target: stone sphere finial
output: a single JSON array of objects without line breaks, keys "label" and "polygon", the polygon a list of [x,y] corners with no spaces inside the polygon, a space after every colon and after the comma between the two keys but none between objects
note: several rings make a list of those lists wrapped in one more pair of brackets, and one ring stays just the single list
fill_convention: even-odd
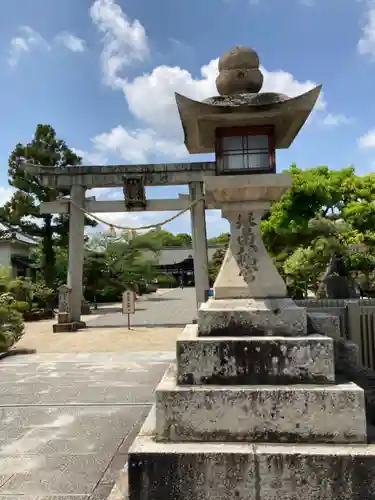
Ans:
[{"label": "stone sphere finial", "polygon": [[216,85],[219,95],[229,95],[249,93],[258,93],[262,87],[263,81],[263,75],[259,69],[259,58],[256,52],[250,48],[242,46],[237,46],[222,55],[219,60],[219,74],[216,80]]}]

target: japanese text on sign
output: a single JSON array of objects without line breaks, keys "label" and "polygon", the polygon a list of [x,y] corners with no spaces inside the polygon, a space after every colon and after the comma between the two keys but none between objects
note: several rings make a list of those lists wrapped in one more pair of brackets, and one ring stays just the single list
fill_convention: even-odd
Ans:
[{"label": "japanese text on sign", "polygon": [[134,314],[135,312],[135,292],[131,291],[126,291],[123,293],[122,310],[123,314]]}]

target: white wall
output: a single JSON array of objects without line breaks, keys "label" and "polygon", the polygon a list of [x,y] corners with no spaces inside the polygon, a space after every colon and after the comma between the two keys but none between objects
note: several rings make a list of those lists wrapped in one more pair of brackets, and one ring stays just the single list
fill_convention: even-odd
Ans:
[{"label": "white wall", "polygon": [[4,242],[0,242],[0,266],[3,267],[10,267],[11,265],[11,244],[12,243],[3,241]]}]

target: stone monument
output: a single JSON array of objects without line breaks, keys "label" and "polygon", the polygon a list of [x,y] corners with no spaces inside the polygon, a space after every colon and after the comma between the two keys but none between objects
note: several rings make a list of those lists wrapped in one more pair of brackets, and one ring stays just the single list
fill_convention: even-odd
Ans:
[{"label": "stone monument", "polygon": [[[338,384],[335,380],[333,335],[337,335],[337,323],[332,324],[325,315],[309,315],[286,296],[286,288],[262,242],[259,225],[262,214],[291,185],[289,175],[275,173],[275,149],[288,147],[310,113],[319,95],[320,86],[294,99],[279,94],[259,93],[262,82],[258,56],[251,49],[237,47],[220,58],[217,86],[220,95],[201,103],[176,95],[188,150],[195,153],[216,151],[217,176],[205,179],[205,197],[219,209],[231,224],[231,241],[215,285],[215,296],[199,307],[197,324],[187,326],[178,341],[176,366],[171,366],[156,390],[156,403],[129,452],[129,500],[223,500],[340,500],[375,498],[375,446],[367,445],[364,391],[353,383]],[[311,334],[311,324],[319,334]]]},{"label": "stone monument", "polygon": [[[84,322],[80,321],[73,321],[71,312],[72,310],[72,290],[70,286],[64,284],[59,287],[59,294],[58,299],[59,301],[57,319],[57,323],[53,325],[53,333],[68,332],[74,332],[86,326]],[[82,309],[87,308],[87,307],[82,301]]]}]

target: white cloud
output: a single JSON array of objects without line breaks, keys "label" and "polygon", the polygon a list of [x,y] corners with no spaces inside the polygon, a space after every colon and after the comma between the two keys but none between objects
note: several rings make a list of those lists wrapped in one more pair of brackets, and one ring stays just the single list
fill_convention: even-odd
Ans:
[{"label": "white cloud", "polygon": [[335,127],[341,125],[348,125],[352,123],[353,123],[353,119],[349,118],[342,114],[336,114],[328,113],[324,118],[322,121],[322,124],[329,127]]},{"label": "white cloud", "polygon": [[363,149],[371,148],[375,148],[375,128],[374,128],[367,133],[358,140],[359,147]]},{"label": "white cloud", "polygon": [[125,80],[121,77],[121,71],[135,61],[143,61],[148,56],[149,50],[148,42],[146,32],[141,23],[137,20],[131,21],[121,8],[112,0],[96,0],[93,4],[90,10],[91,17],[98,29],[103,35],[103,39],[104,47],[101,56],[102,69],[105,83],[115,88],[122,87]]},{"label": "white cloud", "polygon": [[362,36],[358,42],[357,46],[358,52],[362,55],[366,55],[375,56],[375,0],[368,0],[367,3],[368,8],[366,14],[366,21],[362,29]]},{"label": "white cloud", "polygon": [[103,154],[112,153],[129,162],[136,163],[142,163],[146,162],[148,157],[153,154],[159,154],[174,158],[174,159],[186,156],[186,150],[182,143],[180,144],[160,136],[153,129],[141,129],[129,131],[120,125],[108,132],[98,135],[92,139],[95,150]]},{"label": "white cloud", "polygon": [[72,148],[72,149],[74,153],[82,158],[82,163],[88,165],[103,165],[107,163],[108,161],[107,157],[101,153],[97,151],[89,152],[74,148]]},{"label": "white cloud", "polygon": [[28,26],[21,26],[19,29],[20,35],[11,39],[10,44],[9,52],[8,61],[9,66],[14,67],[18,64],[22,56],[23,55],[30,52],[33,49],[39,49],[37,48],[48,50],[50,49],[50,45],[48,43],[39,33]]},{"label": "white cloud", "polygon": [[56,36],[56,40],[63,45],[68,49],[73,52],[80,53],[84,52],[86,49],[86,41],[66,31],[65,31]]},{"label": "white cloud", "polygon": [[217,72],[217,60],[214,60],[201,68],[201,78],[195,79],[188,71],[178,67],[161,66],[157,67],[149,74],[145,74],[125,83],[123,89],[131,113],[136,117],[161,132],[175,136],[177,131],[180,132],[181,126],[175,100],[175,91],[193,99],[200,100],[216,94],[215,80]]}]

